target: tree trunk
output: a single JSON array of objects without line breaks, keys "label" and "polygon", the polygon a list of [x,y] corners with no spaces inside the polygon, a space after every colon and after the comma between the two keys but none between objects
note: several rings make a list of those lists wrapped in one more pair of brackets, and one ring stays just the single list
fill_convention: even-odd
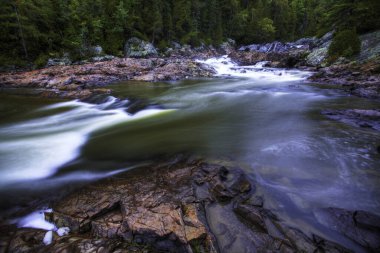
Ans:
[{"label": "tree trunk", "polygon": [[19,29],[21,40],[22,45],[24,50],[26,60],[27,58],[28,60],[28,54],[25,41],[22,28],[18,12],[16,5],[13,5],[14,10],[16,15]]}]

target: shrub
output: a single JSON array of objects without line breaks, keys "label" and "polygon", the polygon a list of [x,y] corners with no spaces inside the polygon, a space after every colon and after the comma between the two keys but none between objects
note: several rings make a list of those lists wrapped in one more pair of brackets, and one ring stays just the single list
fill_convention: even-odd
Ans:
[{"label": "shrub", "polygon": [[351,30],[346,30],[340,31],[335,33],[331,45],[329,46],[328,53],[330,60],[330,61],[334,61],[340,57],[344,57],[348,58],[360,53],[361,46],[361,42],[355,30],[349,29]]},{"label": "shrub", "polygon": [[36,68],[41,68],[45,67],[48,61],[49,57],[49,55],[45,54],[40,54],[36,59],[35,61],[34,59],[34,64]]}]

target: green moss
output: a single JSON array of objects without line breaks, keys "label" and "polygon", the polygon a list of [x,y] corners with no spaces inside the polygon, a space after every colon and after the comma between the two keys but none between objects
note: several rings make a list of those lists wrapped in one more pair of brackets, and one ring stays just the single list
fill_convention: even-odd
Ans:
[{"label": "green moss", "polygon": [[360,53],[361,47],[361,43],[359,38],[355,30],[351,29],[349,30],[345,30],[335,33],[333,40],[328,50],[329,60],[331,63],[340,57],[344,57],[349,58]]}]

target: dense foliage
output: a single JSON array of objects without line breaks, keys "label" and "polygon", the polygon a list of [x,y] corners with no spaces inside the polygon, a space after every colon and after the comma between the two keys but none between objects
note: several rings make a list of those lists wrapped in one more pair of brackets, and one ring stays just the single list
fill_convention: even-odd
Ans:
[{"label": "dense foliage", "polygon": [[307,36],[312,36],[334,29],[354,29],[360,33],[379,28],[380,0],[375,0],[0,0],[0,33],[1,63],[14,63],[18,61],[30,62],[36,60],[42,62],[48,57],[68,52],[74,55],[83,55],[90,46],[101,45],[107,54],[121,55],[124,42],[133,36],[152,42],[163,49],[172,41],[195,46],[201,43],[218,44],[227,38],[234,38],[239,44],[257,43],[275,40],[287,41]]},{"label": "dense foliage", "polygon": [[346,57],[350,57],[360,52],[361,43],[359,38],[355,30],[351,29],[347,29],[345,30],[339,31],[335,33],[333,40],[328,50],[329,58],[330,56],[330,61],[334,61],[339,57],[341,56]]}]

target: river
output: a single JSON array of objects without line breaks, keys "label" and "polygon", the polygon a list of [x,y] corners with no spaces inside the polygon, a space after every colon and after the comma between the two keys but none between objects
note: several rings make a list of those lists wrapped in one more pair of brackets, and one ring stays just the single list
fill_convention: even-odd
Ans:
[{"label": "river", "polygon": [[211,159],[227,158],[240,164],[253,178],[266,198],[266,207],[288,221],[320,234],[327,233],[314,212],[322,207],[336,207],[380,213],[380,155],[377,151],[380,141],[380,134],[373,129],[357,128],[327,119],[320,113],[322,109],[380,109],[380,102],[348,96],[345,92],[305,81],[311,73],[294,70],[264,68],[262,64],[240,68],[226,57],[204,61],[217,69],[217,77],[213,79],[190,80],[158,83],[124,82],[109,86],[114,90],[112,96],[99,96],[86,101],[66,101],[38,98],[34,96],[19,95],[17,90],[5,90],[0,93],[0,184],[1,208],[4,210],[31,200],[28,195],[42,199],[61,190],[68,185],[87,182],[112,175],[148,163],[155,158],[178,153],[188,153]]}]

